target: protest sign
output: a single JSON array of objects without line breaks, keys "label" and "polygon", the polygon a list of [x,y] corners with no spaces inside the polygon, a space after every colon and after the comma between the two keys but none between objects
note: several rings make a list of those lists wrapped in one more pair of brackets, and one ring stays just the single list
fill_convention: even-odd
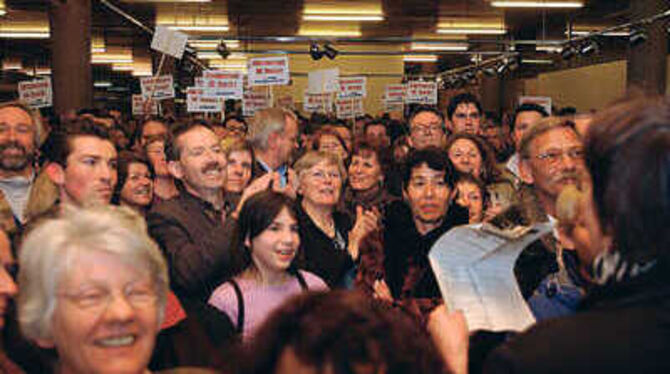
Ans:
[{"label": "protest sign", "polygon": [[358,116],[362,116],[364,113],[363,103],[362,98],[350,98],[348,99],[341,99],[337,100],[335,104],[336,108],[336,114],[337,118],[342,119],[349,119],[354,118]]},{"label": "protest sign", "polygon": [[248,74],[249,84],[252,86],[277,85],[285,85],[289,83],[289,65],[287,56],[282,56],[278,57],[251,58],[248,62]]},{"label": "protest sign", "polygon": [[140,78],[142,95],[146,98],[150,98],[154,100],[166,99],[175,97],[174,85],[172,75],[163,75],[156,77],[144,77]]},{"label": "protest sign", "polygon": [[260,92],[249,90],[244,92],[243,103],[243,116],[248,117],[253,116],[255,112],[272,106],[272,95],[268,92]]},{"label": "protest sign", "polygon": [[208,90],[196,87],[189,87],[187,90],[186,100],[187,104],[187,111],[190,112],[218,113],[223,111],[223,101],[220,97],[212,95]]},{"label": "protest sign", "polygon": [[151,48],[179,59],[181,59],[188,39],[188,35],[168,28],[164,26],[156,26],[151,45]]},{"label": "protest sign", "polygon": [[339,77],[339,83],[338,98],[342,99],[343,98],[362,97],[366,97],[366,84],[367,80],[366,77],[360,76],[355,77]]},{"label": "protest sign", "polygon": [[312,71],[308,72],[308,86],[307,91],[312,94],[329,93],[337,92],[339,88],[338,81],[339,75],[339,71],[338,67],[333,69],[327,69]]},{"label": "protest sign", "polygon": [[411,103],[429,105],[433,105],[437,104],[437,86],[436,82],[416,81],[410,81],[407,86],[406,95],[406,103],[410,104]]},{"label": "protest sign", "polygon": [[386,86],[385,91],[384,97],[384,101],[388,103],[405,103],[405,94],[406,86],[403,84],[392,84]]},{"label": "protest sign", "polygon": [[243,76],[241,72],[223,71],[214,70],[216,71],[206,71],[203,73],[203,77],[198,77],[195,81],[196,87],[207,89],[211,96],[217,96],[223,99],[242,99],[243,95]]},{"label": "protest sign", "polygon": [[48,77],[43,78],[30,81],[24,81],[18,83],[19,98],[33,108],[39,108],[52,106],[53,101],[53,97],[51,81],[52,80]]},{"label": "protest sign", "polygon": [[132,114],[139,116],[149,114],[154,115],[158,115],[158,101],[151,101],[150,113],[145,113],[145,103],[147,99],[143,96],[134,94],[132,97]]},{"label": "protest sign", "polygon": [[329,113],[332,111],[333,103],[333,95],[330,93],[313,93],[305,92],[304,97],[303,106],[303,110],[308,113],[314,113],[312,112],[323,113]]}]

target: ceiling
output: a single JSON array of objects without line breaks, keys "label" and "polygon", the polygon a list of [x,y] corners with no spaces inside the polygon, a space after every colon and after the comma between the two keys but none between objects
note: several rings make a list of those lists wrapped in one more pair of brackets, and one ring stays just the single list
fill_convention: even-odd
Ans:
[{"label": "ceiling", "polygon": [[[203,3],[170,2],[165,0],[106,0],[152,29],[158,24],[197,25],[228,25],[228,32],[189,32],[192,37],[216,41],[223,39],[240,41],[235,49],[243,51],[286,50],[307,53],[310,43],[309,39],[328,40],[344,54],[349,52],[348,46],[356,46],[358,53],[375,43],[375,54],[387,47],[390,53],[401,54],[407,49],[411,54],[411,40],[441,40],[470,42],[468,52],[441,52],[438,61],[430,63],[405,63],[406,73],[442,71],[469,64],[472,57],[480,51],[486,59],[486,53],[513,49],[520,52],[529,60],[556,59],[556,55],[537,50],[533,43],[524,45],[524,41],[560,41],[566,39],[565,30],[569,23],[573,28],[584,27],[596,30],[629,21],[629,0],[584,0],[584,7],[577,9],[506,9],[492,7],[489,0],[377,0],[323,1],[313,0],[214,0]],[[91,0],[93,13],[93,39],[102,41],[106,48],[123,47],[144,55],[143,60],[147,64],[150,37],[148,33],[113,11],[100,0]],[[8,39],[0,37],[0,56],[5,60],[20,60],[24,67],[49,67],[49,39]],[[22,22],[33,27],[48,27],[49,0],[0,0],[0,10],[3,2],[8,13],[0,18],[0,31],[8,25]],[[332,13],[333,9],[341,13],[373,13],[382,15],[382,21],[344,22],[305,21],[304,16],[313,12]],[[437,33],[439,26],[461,27],[463,21],[470,27],[474,24],[494,24],[506,30],[502,35],[458,35]],[[624,38],[605,38],[601,52],[595,57],[571,63],[582,64],[623,57],[627,44]],[[131,77],[128,73],[112,71],[109,65],[95,64],[93,77]],[[526,66],[518,74],[534,75],[541,71],[566,67],[563,62],[550,64]],[[18,72],[0,72],[1,81],[14,80]],[[342,36],[341,31],[355,32],[354,36]],[[297,37],[279,41],[276,37]],[[322,31],[326,28],[326,35],[314,36]],[[306,33],[312,36],[300,36]]]}]

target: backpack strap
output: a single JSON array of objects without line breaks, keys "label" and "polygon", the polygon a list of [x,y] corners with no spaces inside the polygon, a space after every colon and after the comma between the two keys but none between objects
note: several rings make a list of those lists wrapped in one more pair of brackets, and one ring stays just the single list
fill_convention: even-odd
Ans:
[{"label": "backpack strap", "polygon": [[234,279],[227,280],[232,286],[237,298],[238,304],[238,316],[236,325],[235,329],[238,334],[241,334],[243,330],[245,316],[244,303],[243,296],[240,288],[238,284]]},{"label": "backpack strap", "polygon": [[303,291],[307,291],[309,289],[306,281],[302,273],[298,270],[296,272],[296,276],[300,285],[303,290]]}]

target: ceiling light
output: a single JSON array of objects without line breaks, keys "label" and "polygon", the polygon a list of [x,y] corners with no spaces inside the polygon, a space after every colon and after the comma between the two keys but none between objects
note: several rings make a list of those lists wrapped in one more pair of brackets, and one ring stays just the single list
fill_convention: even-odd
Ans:
[{"label": "ceiling light", "polygon": [[576,52],[575,48],[571,45],[569,44],[564,47],[563,48],[560,53],[562,58],[565,60],[568,60],[575,56]]},{"label": "ceiling light", "polygon": [[7,11],[3,8],[1,9],[0,10],[0,16],[3,16],[7,14]]},{"label": "ceiling light", "polygon": [[301,36],[314,37],[360,37],[362,34],[359,28],[318,28],[305,26],[303,25],[300,29],[298,34]]},{"label": "ceiling light", "polygon": [[639,28],[638,28],[636,29],[635,29],[630,33],[629,40],[630,45],[634,47],[639,45],[647,41],[648,37],[645,31]]},{"label": "ceiling light", "polygon": [[523,64],[527,64],[546,65],[550,65],[554,63],[554,61],[553,60],[545,59],[528,59],[524,58],[522,61]]},{"label": "ceiling light", "polygon": [[477,35],[475,34],[482,35],[503,35],[507,33],[507,29],[493,28],[438,28],[437,31],[438,34],[462,34]]},{"label": "ceiling light", "polygon": [[496,75],[496,71],[495,67],[491,66],[483,69],[482,70],[485,75],[490,77],[494,77]]},{"label": "ceiling light", "polygon": [[411,50],[422,50],[445,51],[467,51],[469,46],[465,43],[435,43],[426,42],[422,43],[411,43]]},{"label": "ceiling light", "polygon": [[327,57],[332,60],[336,57],[339,52],[329,43],[326,43],[323,47],[323,54]]},{"label": "ceiling light", "polygon": [[519,59],[516,57],[511,57],[506,59],[506,63],[510,71],[515,71],[519,66]]},{"label": "ceiling light", "polygon": [[113,63],[112,66],[112,70],[115,71],[134,71],[134,67],[133,63]]},{"label": "ceiling light", "polygon": [[580,54],[585,56],[593,54],[599,51],[599,47],[598,43],[594,40],[590,40],[584,43],[580,48],[579,51]]},{"label": "ceiling light", "polygon": [[508,70],[508,66],[506,63],[502,63],[496,68],[496,72],[500,75],[504,74]]},{"label": "ceiling light", "polygon": [[216,50],[219,55],[224,59],[227,59],[230,55],[231,54],[225,42],[223,41],[222,40],[218,46],[217,46]]},{"label": "ceiling light", "polygon": [[107,88],[112,87],[112,83],[107,81],[97,81],[99,82],[94,82],[94,87],[99,88]]},{"label": "ceiling light", "polygon": [[558,44],[554,45],[544,44],[540,44],[536,45],[536,51],[539,51],[551,53],[559,53],[561,52],[563,48],[559,45]]},{"label": "ceiling light", "polygon": [[[209,52],[197,52],[197,58],[202,59],[220,59],[223,57],[217,52],[211,51]],[[245,55],[244,55],[240,53],[231,53],[228,55],[228,59],[238,59],[244,60],[246,59]]]},{"label": "ceiling light", "polygon": [[492,1],[490,6],[497,7],[527,8],[580,8],[584,6],[584,3],[581,1]]},{"label": "ceiling light", "polygon": [[49,32],[0,32],[0,38],[17,39],[47,39],[51,36]]},{"label": "ceiling light", "polygon": [[435,62],[439,59],[437,55],[406,55],[404,56],[403,57],[403,61],[406,62]]},{"label": "ceiling light", "polygon": [[183,25],[164,25],[173,30],[188,31],[192,31],[215,32],[225,32],[229,31],[229,25],[212,25],[208,26],[202,25],[189,25],[191,26]]},{"label": "ceiling light", "polygon": [[316,61],[321,59],[323,56],[323,51],[321,51],[319,46],[317,42],[312,42],[310,45],[309,51],[310,57],[311,55],[312,60]]},{"label": "ceiling light", "polygon": [[[615,31],[607,32],[599,34],[600,36],[617,37],[625,37],[630,35],[629,31],[624,30],[622,31]],[[588,35],[599,32],[597,31],[599,30],[572,30],[571,35],[574,37],[588,36]],[[570,31],[566,30],[564,35],[568,36],[569,32]]]},{"label": "ceiling light", "polygon": [[324,15],[308,14],[303,15],[303,20],[308,21],[383,21],[384,17],[381,15]]},{"label": "ceiling light", "polygon": [[239,48],[240,44],[238,40],[229,40],[226,39],[222,40],[189,40],[188,43],[192,48],[207,50],[214,50],[218,47],[221,42],[225,42],[228,47],[233,49],[235,48]]}]

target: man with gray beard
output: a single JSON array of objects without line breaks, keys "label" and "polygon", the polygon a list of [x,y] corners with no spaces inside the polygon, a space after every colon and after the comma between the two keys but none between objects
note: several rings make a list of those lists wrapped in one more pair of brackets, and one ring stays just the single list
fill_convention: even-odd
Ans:
[{"label": "man with gray beard", "polygon": [[14,235],[29,219],[40,213],[51,205],[57,196],[57,188],[44,176],[38,177],[35,162],[37,150],[42,130],[39,117],[36,112],[21,102],[13,101],[0,104],[0,228],[10,235]]}]

